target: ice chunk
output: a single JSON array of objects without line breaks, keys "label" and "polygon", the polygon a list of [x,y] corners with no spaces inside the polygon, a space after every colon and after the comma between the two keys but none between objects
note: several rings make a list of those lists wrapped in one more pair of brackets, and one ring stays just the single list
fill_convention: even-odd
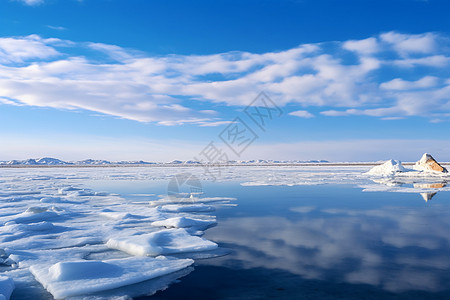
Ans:
[{"label": "ice chunk", "polygon": [[57,299],[80,295],[84,295],[113,289],[141,282],[177,271],[185,268],[191,265],[194,261],[190,259],[180,259],[161,257],[152,258],[148,257],[143,258],[134,257],[115,259],[100,261],[90,261],[84,260],[61,262],[50,266],[43,264],[31,265],[30,270],[37,280]]},{"label": "ice chunk", "polygon": [[192,267],[188,267],[181,270],[165,275],[138,283],[106,291],[102,291],[100,292],[87,295],[76,296],[67,298],[69,300],[110,300],[115,299],[117,300],[134,299],[134,297],[144,296],[147,298],[159,291],[167,289],[171,283],[179,281],[180,278],[186,276],[195,269]]},{"label": "ice chunk", "polygon": [[214,207],[201,204],[189,205],[181,205],[172,204],[168,205],[165,205],[160,207],[159,209],[164,212],[208,212],[213,211],[216,209]]},{"label": "ice chunk", "polygon": [[433,157],[433,156],[427,153],[425,153],[419,161],[414,165],[414,169],[421,171],[429,172],[448,173],[448,170],[444,167],[439,164]]},{"label": "ice chunk", "polygon": [[110,238],[106,244],[110,248],[120,250],[129,254],[139,256],[156,256],[162,254],[166,254],[186,252],[191,252],[211,250],[219,247],[216,243],[197,236],[191,236],[183,227],[178,229],[168,229],[146,234],[123,237]]},{"label": "ice chunk", "polygon": [[396,160],[389,160],[387,161],[381,165],[374,167],[369,171],[365,174],[372,175],[387,176],[394,175],[398,172],[404,172],[408,171],[401,163],[400,161]]},{"label": "ice chunk", "polygon": [[116,265],[107,263],[100,261],[74,261],[72,262],[60,262],[55,264],[48,269],[50,278],[53,280],[60,281],[76,280],[85,279],[90,279],[106,277],[119,277],[122,273],[122,269]]},{"label": "ice chunk", "polygon": [[0,300],[5,299],[10,299],[10,296],[13,291],[15,287],[14,281],[10,278],[5,276],[0,276]]},{"label": "ice chunk", "polygon": [[216,223],[215,219],[208,220],[198,219],[187,217],[173,217],[175,218],[170,218],[165,220],[157,221],[150,223],[154,226],[161,226],[169,228],[179,228],[194,227],[199,229],[202,228],[206,228],[209,226],[216,224]]}]

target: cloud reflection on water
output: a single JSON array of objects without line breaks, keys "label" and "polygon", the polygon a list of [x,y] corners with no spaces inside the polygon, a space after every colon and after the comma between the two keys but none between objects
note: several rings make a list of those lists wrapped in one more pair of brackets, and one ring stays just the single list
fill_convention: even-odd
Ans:
[{"label": "cloud reflection on water", "polygon": [[[315,279],[356,284],[368,284],[392,292],[402,292],[416,290],[435,292],[445,290],[449,281],[450,257],[448,257],[450,237],[446,229],[450,227],[450,219],[441,206],[426,207],[400,207],[386,206],[378,209],[366,210],[342,209],[330,209],[320,210],[309,207],[294,207],[289,210],[299,212],[298,219],[294,220],[280,216],[248,217],[229,218],[220,222],[220,230],[214,232],[215,242],[234,244],[238,249],[230,258],[240,261],[243,268],[257,268],[282,269],[307,279]],[[237,223],[240,229],[236,230]]]}]

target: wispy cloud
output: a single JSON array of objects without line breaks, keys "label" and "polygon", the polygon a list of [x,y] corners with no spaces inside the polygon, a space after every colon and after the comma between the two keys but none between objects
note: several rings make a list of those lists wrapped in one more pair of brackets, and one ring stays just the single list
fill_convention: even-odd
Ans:
[{"label": "wispy cloud", "polygon": [[313,118],[314,116],[314,115],[307,111],[303,110],[297,110],[299,111],[290,112],[289,115],[295,116],[303,118]]},{"label": "wispy cloud", "polygon": [[47,25],[46,27],[50,28],[51,29],[61,31],[66,30],[68,29],[62,26],[57,26]]},{"label": "wispy cloud", "polygon": [[[163,125],[172,125],[188,123],[209,126],[225,122],[220,115],[214,115],[210,112],[219,105],[234,106],[246,106],[263,89],[281,106],[288,104],[304,108],[290,114],[305,118],[314,116],[307,111],[312,107],[323,107],[322,116],[334,116],[363,115],[382,118],[399,118],[411,116],[423,116],[435,120],[447,119],[450,112],[450,58],[448,38],[435,33],[413,34],[390,32],[359,40],[306,44],[284,51],[259,54],[238,51],[211,55],[182,55],[150,56],[138,51],[100,43],[78,43],[57,39],[45,39],[36,35],[0,38],[0,96],[3,103],[49,107],[61,109],[82,109],[142,122],[156,122]],[[72,53],[85,53],[78,56]],[[200,102],[202,109],[197,111]]]},{"label": "wispy cloud", "polygon": [[15,1],[21,2],[26,5],[33,6],[39,5],[44,3],[46,1],[42,0],[17,0]]}]

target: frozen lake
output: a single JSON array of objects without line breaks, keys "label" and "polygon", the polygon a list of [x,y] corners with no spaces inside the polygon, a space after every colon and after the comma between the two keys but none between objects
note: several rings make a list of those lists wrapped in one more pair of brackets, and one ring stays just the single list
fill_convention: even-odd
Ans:
[{"label": "frozen lake", "polygon": [[0,292],[8,288],[8,277],[14,281],[16,287],[10,299],[50,299],[54,297],[81,299],[108,299],[115,296],[128,296],[140,299],[327,299],[412,299],[448,299],[450,274],[450,195],[446,176],[415,178],[374,178],[364,175],[369,166],[334,167],[232,167],[224,169],[216,182],[209,181],[200,167],[182,168],[39,168],[1,169],[0,186],[1,210],[0,217],[2,258]]}]

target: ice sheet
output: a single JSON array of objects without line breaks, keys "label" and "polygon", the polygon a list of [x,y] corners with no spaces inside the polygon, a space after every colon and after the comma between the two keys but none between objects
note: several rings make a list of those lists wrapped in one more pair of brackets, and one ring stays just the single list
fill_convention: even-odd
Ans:
[{"label": "ice sheet", "polygon": [[[98,260],[103,262],[112,260],[129,258],[131,254],[108,248],[106,244],[108,240],[141,235],[153,235],[152,246],[161,248],[160,253],[177,253],[191,250],[183,258],[198,257],[194,251],[201,251],[203,257],[215,257],[209,250],[217,248],[217,244],[199,237],[205,229],[215,224],[215,217],[210,214],[218,205],[223,205],[235,199],[211,197],[200,198],[194,197],[189,201],[197,207],[185,207],[168,212],[161,208],[166,205],[184,205],[172,202],[163,197],[159,199],[153,194],[147,193],[148,201],[137,202],[108,191],[93,190],[88,187],[89,183],[96,180],[165,180],[178,173],[178,168],[153,169],[141,168],[97,168],[93,169],[77,168],[47,168],[43,169],[29,168],[3,168],[0,177],[0,264],[2,264],[2,274],[14,280],[16,287],[14,294],[21,298],[40,299],[46,292],[30,272],[30,268],[34,270],[41,282],[45,281],[38,270],[69,261]],[[112,288],[122,296],[138,296],[156,291],[167,287],[173,279],[189,272],[181,269],[176,276],[170,274],[139,284],[140,288],[132,290],[125,287],[117,288],[111,285],[101,285],[101,292],[95,292],[95,299],[109,299],[106,295],[115,296],[114,292],[103,290]],[[64,280],[56,278],[47,284],[57,292],[59,291],[58,284],[79,280],[69,276]],[[85,291],[78,291],[82,293],[97,289],[92,278],[83,278]],[[112,269],[103,274],[127,284],[120,275]],[[167,267],[174,266],[174,261],[160,260],[161,267],[167,263]],[[146,266],[141,262],[135,264],[136,272],[142,273],[142,266]],[[154,259],[150,257],[140,257],[135,259],[145,260]],[[129,269],[121,266],[126,274],[131,274]],[[164,274],[180,269],[170,268]],[[148,205],[149,200],[155,200],[155,205]],[[72,276],[79,276],[82,272],[75,272]],[[81,294],[75,298],[86,297]],[[65,268],[68,264],[58,265]],[[168,227],[176,229],[162,229]]]},{"label": "ice sheet", "polygon": [[[89,259],[105,261],[129,257],[130,253],[109,249],[105,244],[110,240],[122,242],[126,245],[137,245],[140,253],[152,254],[186,251],[198,251],[194,253],[177,253],[177,257],[193,258],[214,256],[215,243],[198,237],[214,218],[214,209],[234,205],[236,198],[220,197],[211,197],[199,194],[188,198],[165,197],[158,198],[150,193],[142,197],[146,201],[136,202],[104,190],[90,190],[87,184],[93,181],[163,180],[167,181],[180,172],[179,168],[126,167],[110,168],[38,168],[2,169],[0,176],[0,252],[3,274],[13,279],[16,287],[14,294],[30,298],[35,294],[40,295],[45,292],[30,273],[29,268],[45,262],[47,267],[65,261]],[[428,202],[434,193],[449,190],[450,175],[428,174],[421,172],[399,172],[391,176],[372,176],[364,174],[374,166],[328,166],[241,167],[225,167],[218,181],[237,181],[245,185],[299,185],[346,184],[361,188],[365,191],[402,192],[420,193]],[[207,179],[202,168],[183,168],[201,180]],[[140,244],[131,239],[137,236],[144,236],[146,244]],[[309,208],[292,208],[300,213],[307,213]],[[165,234],[159,232],[169,230],[176,231],[163,238]],[[193,238],[196,248],[186,242]],[[155,241],[157,234],[165,242]],[[106,291],[95,296],[102,298]],[[151,252],[146,250],[151,241]],[[163,286],[167,286],[168,282],[163,280]]]}]

